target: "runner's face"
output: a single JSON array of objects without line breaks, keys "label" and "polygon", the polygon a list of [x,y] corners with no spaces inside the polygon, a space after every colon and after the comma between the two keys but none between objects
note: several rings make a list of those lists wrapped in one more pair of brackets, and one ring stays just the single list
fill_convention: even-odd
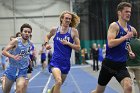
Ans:
[{"label": "runner's face", "polygon": [[62,20],[62,24],[65,25],[69,26],[69,25],[71,22],[72,16],[69,14],[64,14],[64,18]]},{"label": "runner's face", "polygon": [[30,28],[23,28],[23,30],[21,34],[21,35],[24,40],[28,40],[32,32]]},{"label": "runner's face", "polygon": [[121,12],[121,18],[127,22],[130,20],[131,12],[131,8],[129,7],[124,7],[124,8]]}]

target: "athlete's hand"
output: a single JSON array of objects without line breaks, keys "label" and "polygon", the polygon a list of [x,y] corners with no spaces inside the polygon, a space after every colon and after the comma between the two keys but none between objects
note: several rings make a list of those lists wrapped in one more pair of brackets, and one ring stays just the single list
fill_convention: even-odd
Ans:
[{"label": "athlete's hand", "polygon": [[13,58],[17,61],[21,60],[22,56],[20,55],[15,55]]},{"label": "athlete's hand", "polygon": [[68,41],[66,40],[61,40],[61,43],[64,45],[68,45]]},{"label": "athlete's hand", "polygon": [[135,58],[135,54],[133,52],[129,52],[129,56],[132,60],[133,59]]},{"label": "athlete's hand", "polygon": [[133,37],[133,32],[131,31],[132,32],[128,31],[126,35],[124,37],[125,39],[129,39],[129,38]]},{"label": "athlete's hand", "polygon": [[48,50],[52,48],[50,44],[46,44],[46,49]]}]

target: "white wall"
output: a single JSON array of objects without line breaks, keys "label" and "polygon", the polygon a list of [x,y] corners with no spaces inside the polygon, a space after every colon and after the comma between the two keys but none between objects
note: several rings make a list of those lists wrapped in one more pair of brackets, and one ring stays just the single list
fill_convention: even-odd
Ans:
[{"label": "white wall", "polygon": [[[70,10],[70,4],[64,0],[1,0],[0,3],[0,34],[1,39],[0,40],[0,44],[6,44],[9,40],[8,38],[12,35],[19,31],[20,27],[23,23],[29,23],[33,28],[33,37],[32,39],[34,43],[42,43],[44,39],[45,34],[47,34],[52,26],[55,26],[59,24],[59,16],[62,11],[66,10]],[[37,37],[39,38],[36,38]]]},{"label": "white wall", "polygon": [[[34,43],[38,51],[40,48],[42,43],[44,42],[44,38],[48,32],[49,32],[51,27],[60,25],[59,24],[59,16],[63,10],[69,10],[70,12],[70,1],[68,0],[0,0],[0,37],[0,48],[6,45],[9,41],[10,36],[16,35],[15,34],[15,33],[20,31],[20,26],[25,23],[29,23],[32,27],[33,29],[32,36],[33,34],[32,40]],[[50,42],[52,43],[52,38]],[[0,52],[1,54],[1,50]]]}]

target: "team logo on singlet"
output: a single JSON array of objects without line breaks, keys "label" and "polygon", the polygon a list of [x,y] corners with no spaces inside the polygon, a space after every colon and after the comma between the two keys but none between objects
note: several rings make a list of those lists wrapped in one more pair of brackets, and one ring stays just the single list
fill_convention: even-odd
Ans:
[{"label": "team logo on singlet", "polygon": [[56,39],[60,41],[63,40],[68,40],[66,41],[70,42],[70,37],[66,36],[63,38],[57,37]]},{"label": "team logo on singlet", "polygon": [[21,50],[19,54],[21,55],[19,56],[25,57],[30,54],[30,47],[26,50]]}]

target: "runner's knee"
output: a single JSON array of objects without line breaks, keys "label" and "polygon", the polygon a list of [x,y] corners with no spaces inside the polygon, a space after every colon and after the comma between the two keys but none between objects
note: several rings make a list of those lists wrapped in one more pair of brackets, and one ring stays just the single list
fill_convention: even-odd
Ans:
[{"label": "runner's knee", "polygon": [[128,79],[127,78],[124,82],[124,91],[132,91],[132,80]]},{"label": "runner's knee", "polygon": [[56,85],[60,85],[58,86],[62,85],[62,79],[61,78],[57,78],[56,81]]}]

